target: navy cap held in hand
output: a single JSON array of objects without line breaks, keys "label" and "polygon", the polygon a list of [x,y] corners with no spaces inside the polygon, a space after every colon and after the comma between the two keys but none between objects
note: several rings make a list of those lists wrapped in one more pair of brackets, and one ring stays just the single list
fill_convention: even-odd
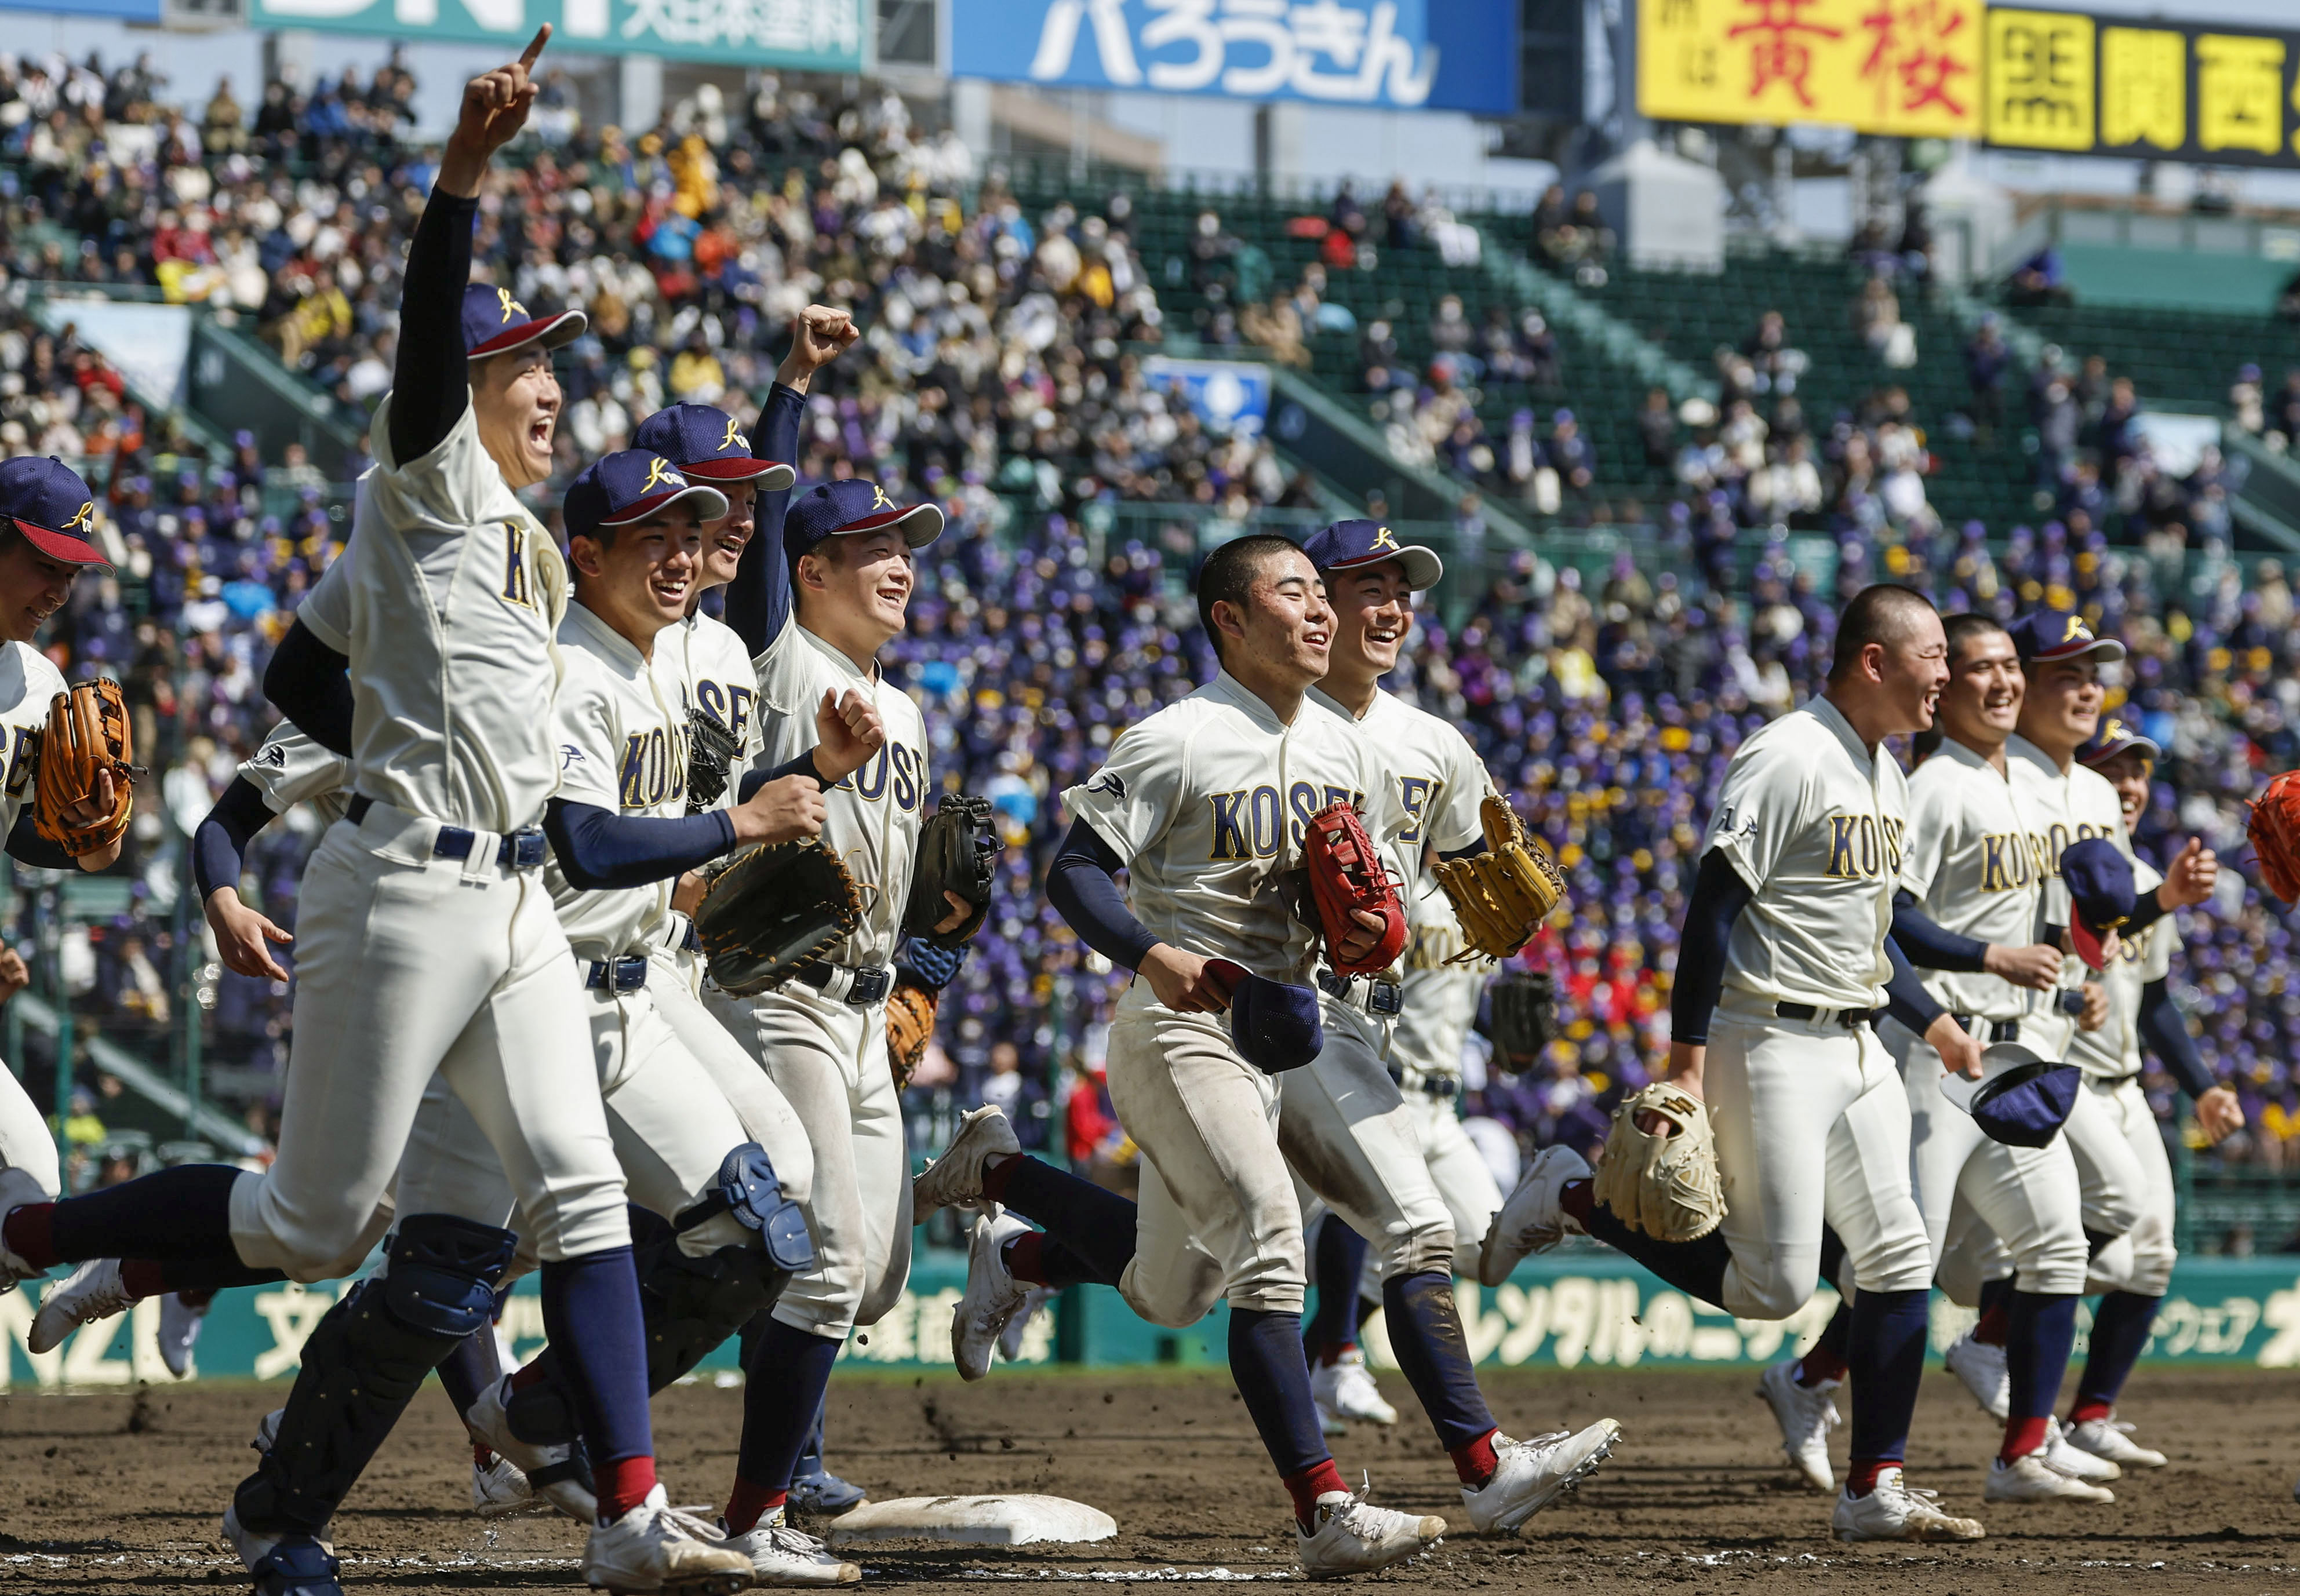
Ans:
[{"label": "navy cap held in hand", "polygon": [[2080,958],[2092,969],[2103,968],[2106,962],[2104,938],[2130,918],[2136,904],[2135,877],[2130,862],[2111,840],[2095,837],[2078,840],[2062,850],[2060,872],[2071,901],[2071,938]]}]

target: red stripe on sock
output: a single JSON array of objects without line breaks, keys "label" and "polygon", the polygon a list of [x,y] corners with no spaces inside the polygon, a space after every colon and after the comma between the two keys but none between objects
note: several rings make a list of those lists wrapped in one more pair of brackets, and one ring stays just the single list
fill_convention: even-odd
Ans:
[{"label": "red stripe on sock", "polygon": [[1306,1533],[1314,1527],[1315,1509],[1318,1497],[1335,1492],[1346,1494],[1348,1489],[1333,1460],[1329,1457],[1307,1470],[1284,1478],[1284,1484],[1292,1500],[1297,1521]]},{"label": "red stripe on sock", "polygon": [[1498,1467],[1493,1438],[1499,1433],[1497,1428],[1490,1430],[1462,1448],[1449,1450],[1461,1483],[1473,1489],[1481,1488],[1491,1479]]},{"label": "red stripe on sock", "polygon": [[62,1261],[55,1255],[53,1235],[53,1202],[22,1204],[11,1211],[0,1224],[0,1244],[38,1270],[44,1271],[54,1268]]},{"label": "red stripe on sock", "polygon": [[2046,1446],[2049,1420],[2046,1416],[2012,1417],[2007,1421],[2003,1446],[1999,1455],[2000,1461],[2008,1463],[2042,1450]]},{"label": "red stripe on sock", "polygon": [[1004,1245],[1003,1258],[1007,1271],[1015,1279],[1036,1284],[1047,1284],[1042,1257],[1045,1237],[1044,1233],[1032,1231],[1014,1237]]},{"label": "red stripe on sock", "polygon": [[734,1482],[723,1517],[729,1534],[743,1534],[754,1529],[761,1519],[785,1504],[788,1493],[786,1489],[771,1489],[738,1475]]},{"label": "red stripe on sock", "polygon": [[1560,1187],[1559,1201],[1561,1208],[1578,1222],[1587,1224],[1594,1204],[1593,1182],[1586,1179],[1568,1182]]},{"label": "red stripe on sock", "polygon": [[1846,1376],[1847,1365],[1842,1355],[1824,1345],[1817,1345],[1802,1358],[1795,1372],[1796,1382],[1801,1386],[1810,1388],[1829,1381],[1840,1381]]},{"label": "red stripe on sock", "polygon": [[1976,1342],[1994,1347],[2004,1347],[2008,1329],[2008,1314],[2003,1306],[1993,1306],[1980,1315],[1972,1333],[1972,1338]]},{"label": "red stripe on sock", "polygon": [[1354,1340],[1337,1342],[1327,1342],[1321,1344],[1316,1354],[1316,1363],[1321,1367],[1334,1367],[1346,1354],[1357,1349],[1358,1343]]},{"label": "red stripe on sock", "polygon": [[2095,1399],[2079,1401],[2071,1412],[2069,1423],[2071,1426],[2095,1420],[2107,1420],[2112,1417],[2114,1410],[2112,1403]]},{"label": "red stripe on sock", "polygon": [[982,1177],[982,1189],[985,1199],[991,1201],[1004,1202],[1006,1186],[1021,1160],[1020,1155],[1007,1155],[994,1161],[986,1158]]},{"label": "red stripe on sock", "polygon": [[612,1523],[644,1502],[657,1483],[654,1458],[646,1455],[595,1465],[593,1472],[601,1523]]},{"label": "red stripe on sock", "polygon": [[123,1287],[130,1295],[138,1300],[164,1293],[166,1288],[162,1276],[162,1266],[159,1260],[147,1259],[127,1259],[121,1261],[121,1272]]},{"label": "red stripe on sock", "polygon": [[1854,1459],[1849,1467],[1846,1489],[1848,1495],[1856,1498],[1866,1496],[1875,1488],[1879,1475],[1885,1470],[1900,1468],[1904,1465],[1901,1457],[1874,1459]]}]

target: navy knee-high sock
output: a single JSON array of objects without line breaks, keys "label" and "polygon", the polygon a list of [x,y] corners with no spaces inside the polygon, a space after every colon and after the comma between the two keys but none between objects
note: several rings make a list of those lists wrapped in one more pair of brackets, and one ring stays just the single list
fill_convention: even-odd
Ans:
[{"label": "navy knee-high sock", "polygon": [[1136,1203],[1027,1155],[1012,1158],[988,1171],[984,1194],[1035,1223],[1086,1263],[1096,1279],[1115,1284],[1133,1259],[1136,1246]]},{"label": "navy knee-high sock", "polygon": [[2077,1388],[2077,1403],[2071,1413],[2071,1423],[2108,1417],[2152,1333],[2161,1298],[2119,1291],[2103,1294],[2089,1335],[2089,1351]]},{"label": "navy knee-high sock", "polygon": [[2004,1442],[2000,1455],[2006,1462],[2037,1451],[2046,1444],[2047,1425],[2056,1401],[2073,1343],[2078,1298],[2072,1294],[2046,1295],[2014,1290],[2008,1303],[2006,1351],[2010,1398]]},{"label": "navy knee-high sock", "polygon": [[454,1403],[459,1421],[471,1410],[483,1391],[501,1382],[503,1370],[492,1325],[465,1337],[436,1366],[443,1388]]},{"label": "navy knee-high sock", "polygon": [[1246,1309],[1231,1306],[1227,1347],[1234,1380],[1268,1453],[1292,1496],[1297,1520],[1306,1527],[1313,1521],[1317,1496],[1346,1489],[1320,1432],[1301,1341],[1300,1314]]},{"label": "navy knee-high sock", "polygon": [[645,1331],[632,1250],[628,1244],[544,1264],[540,1271],[542,1307],[546,1335],[560,1359],[560,1376],[568,1390],[592,1466],[603,1520],[611,1521],[642,1502],[655,1483],[647,1384]]},{"label": "navy knee-high sock", "polygon": [[0,1238],[10,1250],[40,1270],[103,1258],[238,1258],[229,1230],[229,1191],[245,1172],[225,1165],[183,1165],[78,1197],[19,1208],[7,1216]]},{"label": "navy knee-high sock", "polygon": [[1317,1307],[1304,1327],[1304,1347],[1312,1359],[1330,1362],[1356,1340],[1358,1287],[1369,1244],[1337,1215],[1329,1212],[1322,1220],[1315,1240],[1314,1255]]},{"label": "navy knee-high sock", "polygon": [[736,1481],[726,1514],[727,1526],[734,1534],[746,1533],[788,1492],[793,1471],[822,1412],[829,1381],[842,1342],[768,1318],[744,1351],[746,1378]]},{"label": "navy knee-high sock", "polygon": [[1847,1341],[1847,1361],[1850,1378],[1852,1472],[1846,1487],[1855,1494],[1866,1493],[1880,1467],[1902,1463],[1923,1367],[1928,1325],[1929,1289],[1895,1292],[1856,1291]]},{"label": "navy knee-high sock", "polygon": [[1631,1229],[1604,1207],[1593,1203],[1582,1226],[1589,1235],[1628,1255],[1669,1284],[1706,1303],[1722,1309],[1722,1282],[1732,1255],[1721,1228],[1690,1242],[1666,1242]]},{"label": "navy knee-high sock", "polygon": [[[1456,1456],[1486,1441],[1497,1428],[1479,1387],[1457,1309],[1449,1272],[1432,1271],[1388,1278],[1382,1284],[1390,1342],[1399,1366],[1434,1426],[1442,1446]],[[1489,1445],[1464,1475],[1465,1481],[1479,1485],[1493,1472]]]}]

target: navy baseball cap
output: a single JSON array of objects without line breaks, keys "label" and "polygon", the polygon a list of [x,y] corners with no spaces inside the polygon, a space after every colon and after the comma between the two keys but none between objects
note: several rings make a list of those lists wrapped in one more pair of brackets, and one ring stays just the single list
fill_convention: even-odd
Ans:
[{"label": "navy baseball cap", "polygon": [[508,289],[474,283],[467,287],[462,309],[462,324],[466,357],[474,359],[504,353],[538,340],[553,350],[579,337],[588,325],[588,317],[581,311],[568,311],[539,318],[532,316]]},{"label": "navy baseball cap", "polygon": [[1322,1050],[1324,1041],[1317,993],[1312,988],[1284,983],[1254,975],[1232,960],[1212,960],[1209,968],[1230,988],[1229,1010],[1232,1038],[1242,1058],[1266,1074],[1275,1075],[1312,1063]]},{"label": "navy baseball cap", "polygon": [[642,422],[632,435],[631,445],[668,458],[692,479],[712,482],[753,482],[765,493],[793,487],[796,473],[791,465],[756,458],[737,419],[712,406],[682,402],[660,410]]},{"label": "navy baseball cap", "polygon": [[2088,767],[2096,767],[2127,751],[2138,751],[2153,762],[2161,759],[2162,750],[2155,742],[2120,718],[2103,717],[2096,736],[2078,750],[2076,757]]},{"label": "navy baseball cap", "polygon": [[0,515],[11,519],[29,542],[48,558],[74,564],[109,565],[95,544],[96,513],[92,493],[79,475],[55,458],[27,455],[0,461]]},{"label": "navy baseball cap", "polygon": [[562,517],[569,537],[594,535],[600,529],[631,525],[684,498],[696,497],[699,512],[706,521],[728,512],[726,495],[706,484],[692,483],[668,460],[646,449],[628,449],[608,454],[585,470],[570,486],[562,503]]},{"label": "navy baseball cap", "polygon": [[1986,1136],[2003,1144],[2038,1148],[2046,1147],[2061,1130],[2071,1111],[2082,1076],[2075,1066],[2045,1060],[2026,1046],[2009,1043],[1992,1045],[1982,1053],[1983,1076],[1977,1082],[1956,1073],[1944,1076],[1939,1090],[1949,1101],[1971,1114]]},{"label": "navy baseball cap", "polygon": [[2112,841],[2101,836],[2072,842],[2062,851],[2060,871],[2071,902],[2071,937],[2080,958],[2091,969],[2102,969],[2106,962],[2103,938],[2130,918],[2136,904],[2135,877],[2130,862]]},{"label": "navy baseball cap", "polygon": [[2121,661],[2126,655],[2125,644],[2116,639],[2097,637],[2081,615],[2066,610],[2041,609],[2021,617],[2008,629],[2022,662],[2051,662],[2092,655],[2104,661]]},{"label": "navy baseball cap", "polygon": [[1315,568],[1321,572],[1352,569],[1394,561],[1402,566],[1409,590],[1418,592],[1434,586],[1443,575],[1442,561],[1435,552],[1420,545],[1401,545],[1388,527],[1374,520],[1360,519],[1334,522],[1309,537],[1302,546]]},{"label": "navy baseball cap", "polygon": [[792,503],[786,516],[785,538],[787,557],[793,562],[830,536],[857,534],[899,526],[909,546],[913,550],[931,544],[945,528],[941,508],[931,503],[905,506],[897,503],[877,484],[858,478],[822,483]]}]

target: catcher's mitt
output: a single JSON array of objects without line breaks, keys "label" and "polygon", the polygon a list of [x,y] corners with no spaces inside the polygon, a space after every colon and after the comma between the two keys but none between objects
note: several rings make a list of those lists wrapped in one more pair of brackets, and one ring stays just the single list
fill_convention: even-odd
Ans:
[{"label": "catcher's mitt", "polygon": [[1491,987],[1491,1034],[1496,1068],[1508,1074],[1534,1067],[1557,1034],[1554,980],[1549,972],[1515,970],[1503,975]]},{"label": "catcher's mitt", "polygon": [[897,1091],[905,1088],[922,1060],[934,1034],[938,1002],[938,993],[900,977],[886,1004],[886,1027],[890,1069]]},{"label": "catcher's mitt", "polygon": [[[905,907],[904,932],[939,947],[954,950],[972,938],[987,918],[996,860],[1001,848],[989,801],[979,796],[948,794],[922,826],[919,840],[914,874]],[[959,927],[946,933],[934,930],[952,911],[944,892],[954,893],[969,905],[971,912]]]},{"label": "catcher's mitt", "polygon": [[[1409,934],[1404,905],[1396,885],[1354,808],[1339,799],[1316,813],[1304,828],[1303,847],[1312,899],[1329,962],[1338,973],[1352,976],[1379,974],[1390,968],[1403,952]],[[1345,939],[1363,929],[1353,916],[1359,910],[1382,916],[1386,928],[1371,950],[1357,960],[1346,960],[1339,950]]]},{"label": "catcher's mitt", "polygon": [[742,741],[719,719],[696,704],[687,710],[689,736],[688,779],[688,813],[701,813],[712,808],[729,787],[733,767],[742,752]]},{"label": "catcher's mitt", "polygon": [[2300,770],[2284,772],[2272,779],[2260,798],[2250,805],[2248,837],[2258,860],[2262,883],[2281,902],[2289,906],[2300,900]]},{"label": "catcher's mitt", "polygon": [[712,980],[729,995],[746,996],[780,985],[854,931],[862,919],[861,891],[838,858],[813,839],[757,845],[735,858],[712,877],[692,917]]},{"label": "catcher's mitt", "polygon": [[1488,794],[1479,810],[1488,851],[1477,856],[1437,863],[1434,873],[1460,920],[1466,946],[1446,962],[1458,964],[1478,957],[1504,959],[1522,948],[1565,897],[1565,883],[1546,852],[1534,844],[1505,799]]},{"label": "catcher's mitt", "polygon": [[[39,835],[77,859],[105,847],[123,835],[132,817],[132,785],[144,773],[133,765],[129,720],[119,683],[101,677],[78,684],[52,698],[46,727],[41,735],[35,794],[35,825]],[[77,826],[65,819],[65,810],[96,793],[97,773],[107,770],[114,777],[112,812],[91,825]]]},{"label": "catcher's mitt", "polygon": [[[1726,1210],[1709,1118],[1701,1100],[1676,1086],[1658,1082],[1623,1100],[1614,1111],[1603,1157],[1595,1177],[1592,1196],[1628,1226],[1662,1241],[1686,1241],[1706,1235],[1721,1224]],[[1640,1128],[1638,1118],[1647,1111],[1667,1123],[1659,1135]]]}]

